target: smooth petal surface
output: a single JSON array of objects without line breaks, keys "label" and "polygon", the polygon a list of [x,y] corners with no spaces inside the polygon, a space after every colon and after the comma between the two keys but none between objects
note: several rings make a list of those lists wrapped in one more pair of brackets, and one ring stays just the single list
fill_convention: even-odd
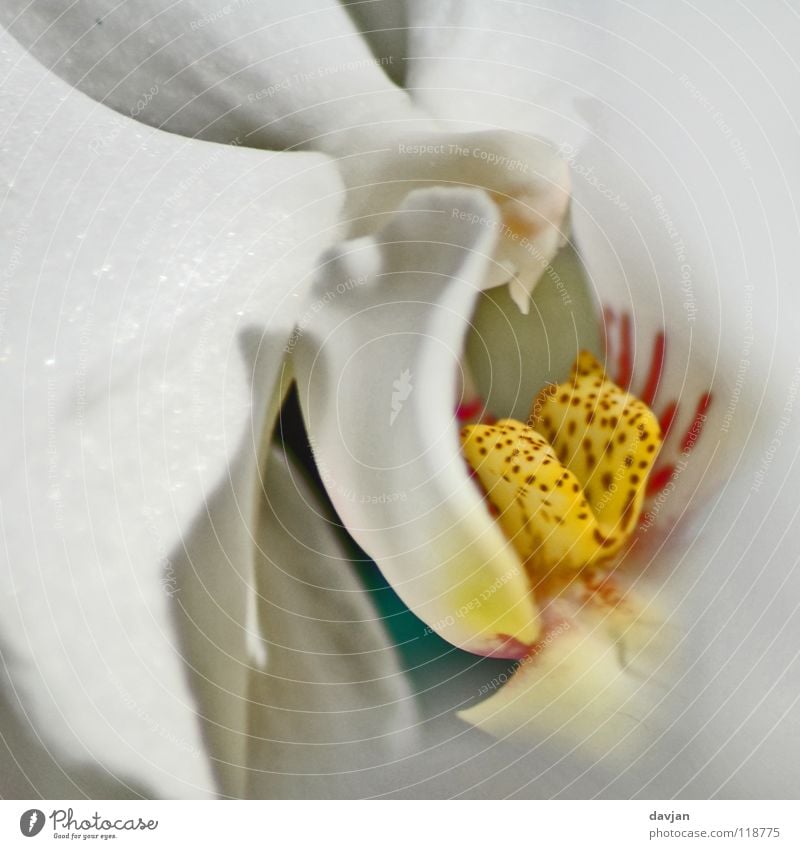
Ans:
[{"label": "smooth petal surface", "polygon": [[299,0],[289,5],[277,2],[186,0],[168,4],[137,0],[93,0],[61,8],[43,0],[13,0],[3,5],[0,19],[43,64],[90,96],[139,121],[177,133],[216,141],[271,148],[298,146],[326,149],[343,148],[341,130],[369,128],[374,122],[406,120],[417,115],[406,93],[390,81],[339,3],[334,0]]},{"label": "smooth petal surface", "polygon": [[316,798],[373,796],[386,789],[392,766],[415,749],[419,719],[415,701],[370,595],[352,565],[353,548],[298,465],[275,447],[269,457],[257,539],[259,550],[256,572],[261,627],[267,644],[267,667],[252,679],[247,765],[249,773],[247,796],[258,798]]},{"label": "smooth petal surface", "polygon": [[[3,795],[120,795],[192,796],[214,794],[219,782],[235,793],[223,766],[244,743],[250,661],[261,653],[254,612],[252,535],[262,434],[275,412],[278,374],[303,284],[318,249],[334,238],[341,184],[324,157],[310,154],[267,154],[181,139],[114,115],[44,70],[5,34],[1,41],[3,90],[2,224],[5,242],[2,325],[2,402],[7,414],[3,443],[2,546],[0,639],[8,710],[3,712],[3,735],[38,737],[38,751],[22,749],[19,766],[2,773],[17,778]],[[208,753],[223,763],[213,776]]]},{"label": "smooth petal surface", "polygon": [[[606,33],[588,20],[583,3],[540,3],[529,0],[444,0],[435,4],[421,0],[406,0],[407,40],[407,70],[404,82],[413,99],[432,115],[454,129],[500,128],[575,143],[583,137],[585,126],[574,104],[588,94],[595,68],[591,46]],[[599,18],[607,4],[594,4]]]},{"label": "smooth petal surface", "polygon": [[538,619],[530,601],[528,581],[511,546],[491,519],[467,473],[460,451],[456,417],[460,364],[474,306],[488,267],[498,220],[496,208],[479,192],[457,189],[414,192],[378,236],[342,244],[326,258],[293,343],[295,369],[303,412],[320,473],[339,516],[354,538],[376,562],[408,607],[451,643],[481,653],[518,654],[518,642],[529,643],[538,635]]}]

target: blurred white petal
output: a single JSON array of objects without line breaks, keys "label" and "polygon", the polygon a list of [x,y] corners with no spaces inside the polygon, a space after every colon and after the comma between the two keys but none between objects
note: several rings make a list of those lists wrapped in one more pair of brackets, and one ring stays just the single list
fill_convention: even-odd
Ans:
[{"label": "blurred white petal", "polygon": [[[38,759],[37,769],[85,772],[87,763],[109,781],[107,793],[139,792],[162,796],[208,795],[215,787],[205,750],[223,759],[244,742],[245,694],[257,634],[253,614],[253,539],[261,439],[276,409],[279,370],[301,292],[318,250],[335,237],[341,185],[329,163],[317,154],[267,154],[170,136],[116,115],[50,75],[5,35],[2,41],[4,88],[3,224],[6,253],[2,343],[3,407],[10,411],[4,432],[0,640],[10,692],[8,720],[31,728],[51,756]],[[85,791],[66,780],[58,792],[74,797]],[[45,780],[41,773],[28,776],[34,786]],[[197,712],[210,720],[202,730]]]},{"label": "blurred white petal", "polygon": [[166,5],[152,0],[94,0],[73,4],[65,9],[44,0],[9,0],[0,10],[0,21],[46,66],[91,97],[139,121],[187,136],[251,146],[276,148],[300,146],[323,149],[337,145],[336,132],[409,117],[416,114],[406,93],[390,81],[337,0],[299,0],[290,4],[249,0],[184,0]]},{"label": "blurred white petal", "polygon": [[498,128],[539,135],[555,140],[577,142],[583,135],[585,126],[574,108],[575,100],[585,96],[597,66],[593,59],[593,45],[605,35],[604,29],[587,18],[602,18],[609,5],[585,2],[543,4],[529,0],[445,0],[433,4],[424,0],[405,0],[405,13],[409,29],[406,48],[408,57],[405,84],[417,104],[453,129],[469,130]]},{"label": "blurred white petal", "polygon": [[419,718],[414,699],[368,593],[351,566],[352,549],[342,544],[345,536],[297,465],[274,448],[269,457],[266,496],[262,502],[258,534],[259,554],[256,571],[260,618],[267,645],[267,665],[254,679],[249,695],[251,719],[248,729],[247,762],[249,773],[246,795],[257,798],[296,798],[365,797],[385,789],[387,771],[415,748]]},{"label": "blurred white petal", "polygon": [[[352,222],[351,236],[373,231],[413,187],[439,181],[475,184],[494,191],[510,233],[500,241],[498,284],[508,281],[519,310],[528,312],[530,295],[542,271],[565,239],[564,221],[568,200],[567,169],[548,146],[530,139],[498,136],[475,137],[445,133],[384,74],[384,61],[374,57],[343,7],[333,0],[305,0],[291,9],[236,0],[224,6],[206,2],[181,2],[165,8],[153,3],[108,3],[98,0],[60,10],[47,3],[13,4],[4,11],[12,33],[46,65],[90,96],[140,121],[189,136],[256,147],[301,147],[334,153],[349,190],[346,218]],[[441,148],[434,159],[420,147]]]}]

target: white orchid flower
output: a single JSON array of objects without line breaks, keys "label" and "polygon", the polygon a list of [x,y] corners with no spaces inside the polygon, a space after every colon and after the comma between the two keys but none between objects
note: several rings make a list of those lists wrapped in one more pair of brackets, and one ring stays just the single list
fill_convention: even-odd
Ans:
[{"label": "white orchid flower", "polygon": [[[2,646],[9,684],[3,728],[33,737],[8,783],[59,794],[272,795],[327,792],[343,758],[351,779],[336,792],[411,792],[425,780],[435,793],[792,795],[797,775],[774,772],[771,755],[796,736],[790,649],[782,637],[794,613],[791,569],[769,568],[792,543],[777,472],[793,458],[791,339],[772,298],[755,317],[748,274],[770,256],[769,291],[792,297],[779,283],[795,265],[789,200],[798,168],[783,112],[767,141],[741,102],[723,85],[694,97],[694,78],[709,79],[701,63],[678,84],[664,62],[647,90],[637,85],[651,39],[703,23],[678,14],[663,22],[601,7],[545,11],[522,4],[361,4],[351,9],[376,55],[338,4],[314,2],[281,9],[236,2],[222,11],[196,3],[169,7],[71,8],[58,17],[42,5],[4,11],[11,32],[50,69],[128,118],[89,101],[4,41],[10,85],[7,227],[12,236],[8,278],[25,282],[8,308],[25,317],[7,337],[8,404],[23,411],[8,442],[14,500],[3,508],[7,557]],[[457,404],[524,422],[546,381],[562,382],[579,347],[594,347],[595,314],[565,241],[569,170],[576,237],[597,301],[605,307],[610,376],[655,406],[670,434],[658,456],[639,531],[626,525],[613,581],[626,606],[604,604],[605,574],[587,600],[558,588],[544,605],[511,526],[491,516],[461,452]],[[460,704],[461,717],[512,745],[444,725],[442,753],[415,760],[416,701],[366,597],[347,569],[325,585],[324,558],[349,559],[347,544],[294,464],[268,448],[275,415],[293,379],[327,495],[348,530],[427,625],[460,649],[521,660],[516,673],[499,672]],[[320,653],[328,633],[344,634],[335,684],[297,658]],[[662,110],[693,118],[699,135],[649,133]],[[407,92],[389,80],[386,58],[405,56]],[[709,105],[739,119],[736,141],[712,119]],[[322,716],[356,712],[359,722],[331,729]],[[741,353],[748,326],[770,336]],[[325,153],[263,153],[242,147],[311,149]],[[773,618],[743,600],[748,594],[777,611]],[[743,179],[742,147],[758,179]],[[784,215],[760,202],[763,185]],[[762,86],[777,86],[779,57]],[[561,145],[561,161],[534,135]]]}]

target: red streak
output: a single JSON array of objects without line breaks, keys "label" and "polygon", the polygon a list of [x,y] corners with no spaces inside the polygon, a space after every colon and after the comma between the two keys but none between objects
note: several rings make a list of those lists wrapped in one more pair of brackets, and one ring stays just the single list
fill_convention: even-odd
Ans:
[{"label": "red streak", "polygon": [[660,417],[659,423],[662,433],[662,442],[665,442],[677,415],[678,410],[678,406],[677,402],[673,401],[665,408]]},{"label": "red streak", "polygon": [[664,332],[660,331],[656,336],[654,342],[649,375],[644,389],[642,394],[641,399],[647,406],[651,407],[656,395],[662,374],[665,357],[666,340]]},{"label": "red streak", "polygon": [[633,369],[633,342],[632,329],[630,315],[624,312],[621,317],[620,346],[620,350],[618,360],[618,376],[617,381],[618,385],[624,389],[629,389],[631,381]]},{"label": "red streak", "polygon": [[646,493],[649,497],[662,491],[670,481],[675,471],[674,465],[666,465],[655,469],[648,480]]},{"label": "red streak", "polygon": [[697,406],[694,418],[691,425],[685,433],[681,446],[681,451],[686,452],[692,450],[703,429],[706,417],[706,413],[712,401],[712,396],[709,391],[701,396]]},{"label": "red streak", "polygon": [[480,398],[476,398],[471,401],[460,404],[456,409],[456,415],[459,421],[463,422],[478,417],[483,409],[483,403]]},{"label": "red streak", "polygon": [[498,643],[487,652],[485,656],[518,660],[523,658],[531,651],[531,646],[515,638],[505,634],[497,634]]}]

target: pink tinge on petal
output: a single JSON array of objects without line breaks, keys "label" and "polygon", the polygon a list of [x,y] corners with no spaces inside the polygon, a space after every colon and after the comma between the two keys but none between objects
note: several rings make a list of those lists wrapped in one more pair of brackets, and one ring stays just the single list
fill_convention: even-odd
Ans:
[{"label": "pink tinge on petal", "polygon": [[[506,657],[520,660],[521,664],[533,663],[561,635],[575,627],[582,611],[588,608],[612,611],[624,602],[624,593],[615,583],[613,577],[605,573],[589,570],[573,586],[572,601],[566,605],[560,596],[543,597],[541,607],[543,630],[541,636],[531,644],[525,644],[515,640],[510,640],[503,635],[497,635],[503,642],[503,652],[494,653],[494,657]],[[517,653],[511,654],[510,649]]]},{"label": "pink tinge on petal", "polygon": [[489,643],[486,650],[477,652],[483,656],[492,657],[498,659],[520,660],[525,657],[530,653],[532,646],[505,634],[497,634],[494,640]]},{"label": "pink tinge on petal", "polygon": [[548,616],[544,615],[544,629],[540,638],[529,644],[504,634],[497,634],[494,640],[490,641],[484,650],[474,650],[476,654],[497,659],[517,660],[523,663],[531,662],[547,648],[557,636],[570,628],[571,624],[568,618],[561,616]]}]

